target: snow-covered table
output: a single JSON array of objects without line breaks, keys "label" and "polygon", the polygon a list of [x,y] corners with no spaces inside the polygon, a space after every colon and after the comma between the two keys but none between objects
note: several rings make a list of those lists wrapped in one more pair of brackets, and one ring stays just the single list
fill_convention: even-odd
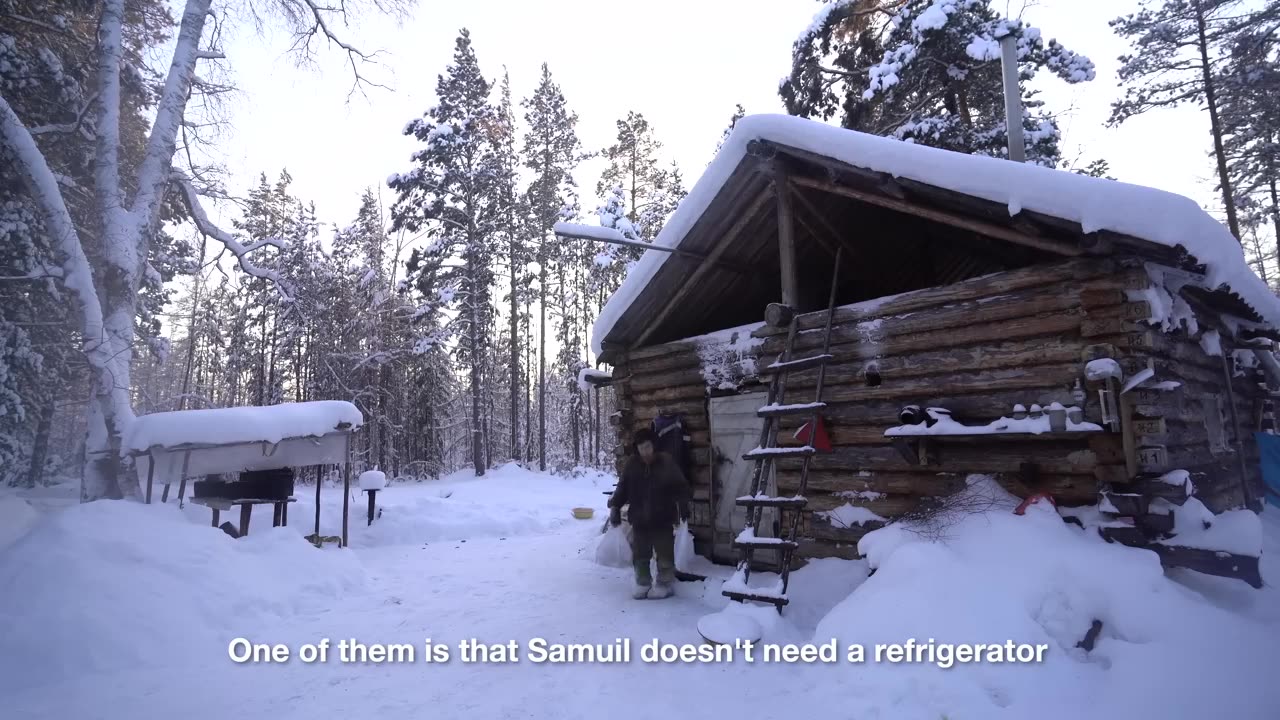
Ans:
[{"label": "snow-covered table", "polygon": [[[145,478],[145,501],[149,504],[157,475],[166,488],[161,500],[167,502],[169,484],[179,482],[179,505],[185,500],[186,478],[287,468],[316,467],[315,538],[320,543],[320,517],[321,465],[343,466],[343,514],[342,545],[347,546],[351,467],[350,456],[351,434],[363,426],[363,416],[353,404],[343,401],[314,401],[308,402],[153,413],[136,418],[126,431],[122,453],[134,458],[139,479]],[[241,506],[241,534],[246,533],[253,504],[275,504],[275,523],[286,523],[288,503],[297,499],[231,497],[191,499],[212,509],[216,527],[220,511]]]}]

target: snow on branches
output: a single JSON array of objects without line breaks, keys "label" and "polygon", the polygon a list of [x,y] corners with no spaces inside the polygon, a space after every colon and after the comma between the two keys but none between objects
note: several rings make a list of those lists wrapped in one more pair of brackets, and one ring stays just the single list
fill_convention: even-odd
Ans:
[{"label": "snow on branches", "polygon": [[[1019,78],[1025,86],[1043,68],[1070,84],[1091,81],[1096,75],[1093,63],[1020,20],[1008,19],[991,7],[991,0],[907,0],[888,2],[836,0],[828,3],[794,45],[792,74],[779,89],[791,115],[830,117],[840,108],[844,127],[966,153],[1002,156],[1007,153],[1000,40],[1011,35],[1016,38]],[[1050,166],[1059,164],[1058,127],[1032,91],[1023,90],[1024,126],[1029,161]]]}]

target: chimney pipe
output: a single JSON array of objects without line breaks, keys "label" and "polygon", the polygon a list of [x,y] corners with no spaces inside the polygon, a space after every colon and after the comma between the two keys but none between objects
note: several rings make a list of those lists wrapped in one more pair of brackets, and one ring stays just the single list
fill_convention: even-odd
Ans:
[{"label": "chimney pipe", "polygon": [[1012,32],[1000,38],[1002,54],[1002,63],[1009,159],[1018,162],[1025,162],[1025,149],[1017,54],[1017,39]]}]

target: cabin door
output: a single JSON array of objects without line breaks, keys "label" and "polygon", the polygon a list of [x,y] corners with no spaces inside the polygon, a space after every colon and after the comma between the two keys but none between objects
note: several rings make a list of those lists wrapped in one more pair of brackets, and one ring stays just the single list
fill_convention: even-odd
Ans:
[{"label": "cabin door", "polygon": [[[757,409],[766,404],[765,392],[709,398],[709,410],[715,496],[712,521],[713,537],[712,561],[735,562],[739,554],[731,545],[746,523],[747,508],[736,505],[736,498],[750,494],[755,463],[741,457],[758,445],[764,420],[757,416]],[[759,535],[769,537],[777,535],[778,510],[768,507],[763,514]],[[755,557],[765,563],[775,562],[776,551],[757,551]],[[767,479],[766,494],[777,495],[772,471]]]}]

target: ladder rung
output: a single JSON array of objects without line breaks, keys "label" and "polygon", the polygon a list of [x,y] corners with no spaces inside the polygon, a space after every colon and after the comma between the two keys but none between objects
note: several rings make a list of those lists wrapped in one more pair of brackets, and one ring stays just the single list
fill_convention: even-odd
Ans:
[{"label": "ladder rung", "polygon": [[721,592],[725,596],[738,601],[753,601],[767,603],[779,606],[788,604],[789,600],[786,595],[775,595],[766,590],[762,592],[743,592],[732,590],[726,590]]},{"label": "ladder rung", "polygon": [[753,460],[772,457],[777,458],[808,456],[815,454],[816,450],[811,446],[803,446],[801,447],[781,447],[757,448],[743,455],[743,459],[748,460]]},{"label": "ladder rung", "polygon": [[804,507],[807,503],[807,498],[802,496],[782,497],[773,497],[762,495],[756,495],[754,496],[744,496],[736,498],[736,505],[741,506],[790,507]]},{"label": "ladder rung", "polygon": [[809,403],[782,405],[773,404],[760,407],[757,412],[758,417],[764,418],[771,417],[777,417],[801,415],[809,415],[816,411],[827,407],[827,403],[823,402],[812,402]]},{"label": "ladder rung", "polygon": [[784,372],[805,370],[822,365],[835,358],[830,354],[822,354],[798,359],[785,362],[776,362],[764,367],[760,374],[765,375]]}]

